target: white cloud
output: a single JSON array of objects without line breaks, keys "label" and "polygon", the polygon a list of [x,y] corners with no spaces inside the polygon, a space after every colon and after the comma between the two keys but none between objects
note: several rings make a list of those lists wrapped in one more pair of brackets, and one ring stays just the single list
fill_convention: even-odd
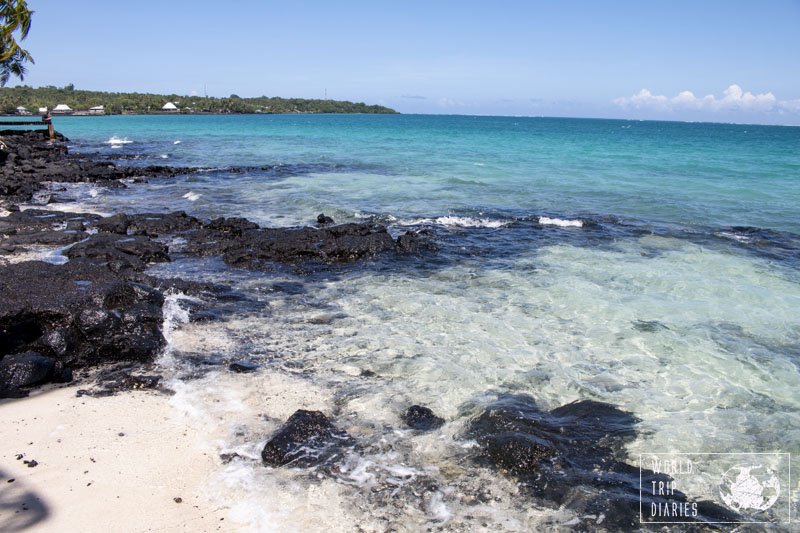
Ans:
[{"label": "white cloud", "polygon": [[783,101],[778,102],[778,107],[782,110],[793,112],[800,112],[800,99],[793,100]]},{"label": "white cloud", "polygon": [[739,85],[731,84],[723,93],[721,99],[711,94],[701,97],[696,97],[693,92],[686,90],[673,97],[652,94],[649,90],[644,89],[629,97],[616,98],[613,103],[621,107],[635,109],[645,109],[666,111],[689,110],[734,111],[781,111],[800,112],[800,100],[778,101],[771,92],[756,94],[743,90]]}]

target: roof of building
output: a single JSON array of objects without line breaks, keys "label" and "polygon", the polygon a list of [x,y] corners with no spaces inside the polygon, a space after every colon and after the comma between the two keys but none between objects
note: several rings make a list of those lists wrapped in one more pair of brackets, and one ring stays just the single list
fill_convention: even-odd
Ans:
[{"label": "roof of building", "polygon": [[71,109],[68,105],[64,104],[59,104],[52,110],[57,111],[71,111]]},{"label": "roof of building", "polygon": [[162,108],[164,110],[176,110],[178,109],[176,105],[171,102],[167,102]]}]

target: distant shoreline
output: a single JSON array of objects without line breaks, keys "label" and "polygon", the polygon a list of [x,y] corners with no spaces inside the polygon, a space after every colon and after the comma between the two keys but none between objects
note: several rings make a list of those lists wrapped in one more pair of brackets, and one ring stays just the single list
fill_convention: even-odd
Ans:
[{"label": "distant shoreline", "polygon": [[[145,112],[143,113],[116,113],[96,114],[82,113],[60,114],[52,114],[52,118],[55,119],[66,117],[86,117],[97,118],[113,116],[190,116],[194,115],[211,116],[240,116],[245,115],[270,116],[283,115],[281,116],[296,115],[302,116],[315,115],[362,115],[366,116],[371,115],[401,115],[404,113],[396,112],[392,113],[334,112],[291,112],[273,113],[263,112],[259,113],[255,112],[188,112],[184,113],[164,112]],[[10,113],[0,113],[0,117],[6,117],[33,120],[41,116],[37,114],[27,115],[22,115]]]},{"label": "distant shoreline", "polygon": [[327,114],[334,113],[397,114],[396,110],[380,105],[371,105],[361,102],[327,99],[289,98],[264,96],[244,98],[234,94],[224,98],[192,95],[111,92],[80,90],[71,85],[59,88],[52,86],[34,88],[28,86],[0,87],[0,113],[13,114],[20,111],[34,114],[45,109],[65,111],[69,114],[84,112],[90,115],[119,114],[264,114]]}]

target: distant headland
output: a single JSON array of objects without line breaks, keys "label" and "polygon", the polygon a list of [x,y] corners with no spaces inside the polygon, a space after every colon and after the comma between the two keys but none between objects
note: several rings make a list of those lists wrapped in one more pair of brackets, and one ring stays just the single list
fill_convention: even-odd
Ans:
[{"label": "distant headland", "polygon": [[398,112],[383,106],[337,100],[267,97],[243,98],[233,94],[228,97],[184,96],[174,94],[164,95],[144,93],[125,93],[79,90],[70,84],[64,87],[47,86],[37,88],[22,86],[0,88],[0,113],[8,115],[28,115],[49,111],[55,114],[74,115],[137,114],[240,114],[255,113],[274,114],[297,113],[306,114],[339,113],[393,114]]}]

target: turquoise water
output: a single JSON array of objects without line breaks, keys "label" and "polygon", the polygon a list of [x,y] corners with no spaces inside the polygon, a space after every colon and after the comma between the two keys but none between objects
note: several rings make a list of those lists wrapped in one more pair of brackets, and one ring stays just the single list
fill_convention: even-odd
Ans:
[{"label": "turquoise water", "polygon": [[581,214],[612,214],[655,222],[697,225],[743,225],[800,232],[800,128],[750,125],[538,118],[400,115],[382,116],[342,115],[305,116],[283,115],[220,116],[68,117],[56,119],[56,128],[79,143],[100,143],[116,135],[135,141],[122,150],[130,151],[138,142],[154,153],[169,155],[168,164],[216,167],[239,165],[334,163],[353,167],[352,171],[325,177],[323,183],[297,185],[305,201],[351,210],[392,213],[396,216],[439,216],[454,211],[472,210],[521,215],[534,213]]},{"label": "turquoise water", "polygon": [[[241,308],[217,322],[187,323],[177,294],[164,309],[170,346],[159,364],[173,379],[175,409],[204,428],[211,449],[245,458],[221,466],[209,489],[218,504],[229,509],[231,520],[247,530],[354,530],[356,523],[367,529],[532,531],[559,526],[595,529],[597,521],[529,498],[512,480],[496,472],[471,466],[474,444],[462,437],[469,419],[500,394],[526,393],[547,409],[580,399],[608,401],[640,418],[638,438],[624,450],[629,462],[644,453],[800,453],[800,172],[800,128],[737,125],[536,118],[441,116],[253,116],[66,117],[55,120],[76,153],[100,154],[130,165],[161,164],[204,167],[205,171],[169,180],[155,179],[119,191],[85,183],[54,192],[70,210],[185,211],[202,217],[241,215],[271,226],[311,224],[321,211],[341,222],[367,220],[385,223],[393,234],[417,230],[429,236],[438,249],[405,259],[379,258],[366,264],[306,276],[287,269],[255,273],[229,268],[220,261],[180,257],[180,242],[169,243],[176,261],[154,267],[150,273],[227,283],[247,294],[264,309]],[[360,440],[332,473],[264,469],[258,461],[260,445],[297,408],[323,409]],[[440,431],[421,435],[404,430],[398,414],[413,403],[426,404],[448,421]],[[257,374],[240,375],[214,369],[199,378],[186,365],[197,358],[252,359],[265,365]],[[790,505],[797,512],[797,490],[787,488],[767,519],[783,521]],[[681,488],[695,497],[720,501],[716,488],[697,478]],[[303,289],[286,293],[274,288],[288,281]],[[723,472],[731,466],[716,454],[712,466]]]}]

